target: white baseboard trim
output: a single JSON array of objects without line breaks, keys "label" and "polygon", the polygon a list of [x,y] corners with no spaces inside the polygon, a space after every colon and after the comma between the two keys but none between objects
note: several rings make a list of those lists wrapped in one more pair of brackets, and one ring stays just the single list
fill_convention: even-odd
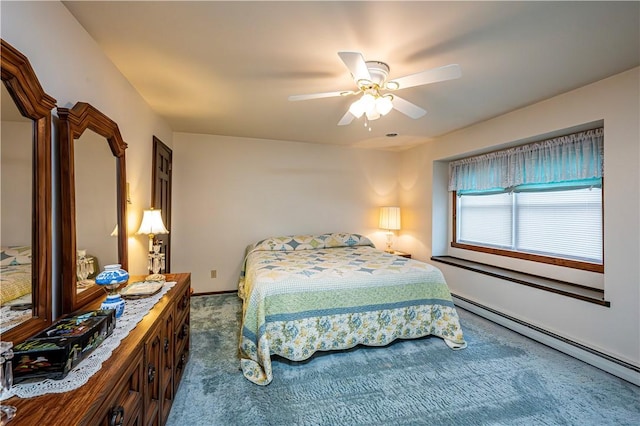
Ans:
[{"label": "white baseboard trim", "polygon": [[533,325],[527,323],[465,298],[452,294],[455,305],[541,343],[589,364],[634,384],[640,387],[640,368],[634,366],[623,361],[602,353],[578,343],[562,337]]}]

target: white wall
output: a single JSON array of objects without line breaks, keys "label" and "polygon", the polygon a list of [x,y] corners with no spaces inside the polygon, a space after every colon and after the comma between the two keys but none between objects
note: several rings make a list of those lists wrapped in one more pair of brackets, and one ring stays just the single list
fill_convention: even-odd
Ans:
[{"label": "white wall", "polygon": [[[192,286],[196,293],[235,290],[246,246],[269,236],[337,232],[354,232],[369,236],[378,247],[384,247],[385,235],[378,228],[378,206],[397,203],[397,172],[399,153],[349,148],[338,146],[179,133],[174,135],[172,243],[172,270],[192,272]],[[210,279],[211,269],[217,270],[217,279]]]},{"label": "white wall", "polygon": [[32,202],[32,162],[33,148],[31,143],[33,132],[33,125],[31,121],[10,121],[5,120],[1,121],[0,136],[2,144],[0,150],[0,180],[2,196],[0,203],[0,224],[1,228],[0,243],[2,247],[18,245],[25,246],[31,246],[32,223],[30,217]]},{"label": "white wall", "polygon": [[[416,220],[406,221],[403,231],[406,249],[422,260],[428,260],[431,255],[448,254],[540,274],[551,275],[577,283],[600,280],[604,286],[606,298],[612,305],[608,308],[501,280],[442,264],[436,264],[443,270],[452,292],[636,365],[640,365],[640,173],[640,106],[640,69],[636,68],[593,84],[447,135],[402,154],[400,201],[405,213]],[[523,261],[502,259],[486,254],[471,254],[450,247],[450,194],[446,192],[447,168],[439,161],[497,148],[506,144],[604,119],[605,142],[604,215],[605,275],[581,272],[571,269],[546,266]]]},{"label": "white wall", "polygon": [[[126,152],[127,174],[132,202],[128,205],[129,247],[129,269],[132,274],[146,274],[146,263],[147,237],[134,235],[142,216],[142,210],[149,207],[151,199],[152,136],[156,135],[167,145],[172,146],[172,131],[166,123],[155,114],[83,28],[60,2],[3,2],[1,4],[1,20],[0,33],[2,38],[27,56],[38,77],[45,92],[55,98],[58,106],[71,107],[78,101],[88,102],[116,122],[128,147]],[[54,127],[53,142],[57,151],[56,131]]]}]

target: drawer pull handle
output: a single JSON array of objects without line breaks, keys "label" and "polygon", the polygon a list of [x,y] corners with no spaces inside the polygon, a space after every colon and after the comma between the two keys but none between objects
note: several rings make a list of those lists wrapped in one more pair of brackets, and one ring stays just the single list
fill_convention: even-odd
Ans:
[{"label": "drawer pull handle", "polygon": [[169,342],[169,338],[167,337],[165,337],[164,346],[164,351],[166,354],[169,350],[170,343]]},{"label": "drawer pull handle", "polygon": [[177,369],[181,371],[184,366],[184,365],[186,362],[186,358],[187,358],[185,353],[182,353],[180,357],[180,359],[177,365]]},{"label": "drawer pull handle", "polygon": [[148,366],[148,383],[152,383],[154,381],[156,372],[156,369],[154,365],[150,363]]},{"label": "drawer pull handle", "polygon": [[124,422],[124,407],[123,407],[119,405],[119,406],[112,408],[110,411],[109,426],[122,426]]},{"label": "drawer pull handle", "polygon": [[178,334],[178,338],[181,340],[185,338],[189,333],[189,325],[184,323],[179,333]]}]

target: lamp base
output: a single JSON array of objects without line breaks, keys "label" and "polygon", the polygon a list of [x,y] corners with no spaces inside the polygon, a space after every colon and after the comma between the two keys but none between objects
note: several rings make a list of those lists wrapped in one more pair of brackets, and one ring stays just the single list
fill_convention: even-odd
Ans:
[{"label": "lamp base", "polygon": [[13,406],[7,405],[0,405],[0,424],[5,425],[15,417],[17,410],[17,408]]},{"label": "lamp base", "polygon": [[395,251],[392,247],[392,240],[394,235],[393,232],[390,231],[386,233],[387,239],[387,246],[385,251],[389,253],[393,253]]},{"label": "lamp base", "polygon": [[[12,361],[11,360],[14,355],[12,350],[13,346],[13,342],[4,342],[0,342],[0,380],[2,380],[0,394],[4,398],[13,385]],[[15,417],[17,410],[15,406],[0,404],[0,424],[5,425]]]},{"label": "lamp base", "polygon": [[117,318],[121,317],[124,311],[125,307],[125,301],[122,299],[120,294],[109,294],[106,299],[101,305],[101,309],[105,310],[109,309],[113,309],[116,311],[115,316]]}]

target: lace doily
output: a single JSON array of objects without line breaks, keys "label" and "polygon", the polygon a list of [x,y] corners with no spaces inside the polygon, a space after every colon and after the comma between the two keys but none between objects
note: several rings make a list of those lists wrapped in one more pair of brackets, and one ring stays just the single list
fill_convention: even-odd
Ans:
[{"label": "lace doily", "polygon": [[4,392],[0,398],[2,400],[15,396],[22,398],[28,398],[51,393],[62,393],[77,389],[85,384],[95,373],[99,371],[104,361],[108,360],[114,350],[118,347],[120,343],[136,326],[153,307],[177,282],[167,282],[158,293],[147,298],[127,300],[123,315],[116,320],[116,325],[112,334],[86,358],[70,371],[66,377],[60,380],[42,379],[22,382],[13,386],[8,392]]},{"label": "lace doily", "polygon": [[26,321],[32,317],[33,313],[32,309],[13,311],[11,310],[9,305],[6,305],[0,308],[0,334],[1,334],[22,323],[22,322]]}]

